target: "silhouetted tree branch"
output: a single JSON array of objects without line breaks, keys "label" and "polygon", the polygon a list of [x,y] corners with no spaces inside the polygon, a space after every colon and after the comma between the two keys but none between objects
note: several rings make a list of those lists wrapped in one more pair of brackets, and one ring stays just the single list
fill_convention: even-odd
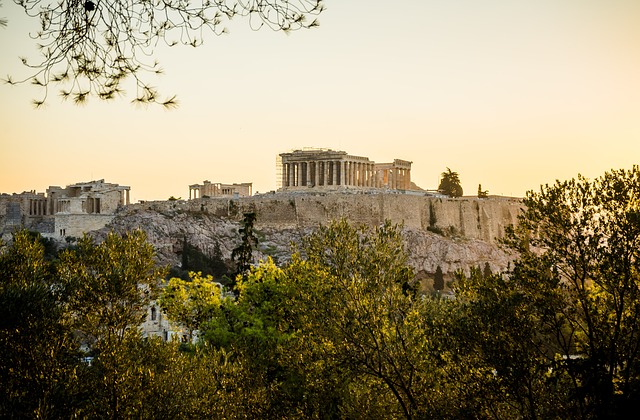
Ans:
[{"label": "silhouetted tree branch", "polygon": [[11,84],[29,81],[44,88],[43,98],[33,101],[36,108],[47,100],[49,86],[53,83],[61,87],[60,95],[64,98],[70,98],[77,103],[84,103],[90,95],[107,101],[123,93],[121,82],[131,75],[136,81],[137,91],[133,103],[158,103],[170,108],[177,104],[175,96],[166,99],[160,98],[157,90],[143,81],[140,72],[163,73],[158,63],[150,58],[160,42],[171,46],[179,44],[197,46],[202,44],[205,30],[210,30],[217,35],[227,32],[224,23],[238,16],[248,19],[252,29],[257,30],[265,26],[273,30],[289,31],[317,26],[317,20],[309,18],[317,16],[323,9],[321,0],[70,0],[15,0],[29,16],[40,19],[41,29],[31,37],[38,41],[43,60],[33,63],[22,57],[22,63],[36,72],[22,81],[6,80]]},{"label": "silhouetted tree branch", "polygon": [[[5,18],[0,18],[0,27],[6,27],[8,23],[8,20]],[[2,6],[2,2],[0,2],[0,7]]]}]

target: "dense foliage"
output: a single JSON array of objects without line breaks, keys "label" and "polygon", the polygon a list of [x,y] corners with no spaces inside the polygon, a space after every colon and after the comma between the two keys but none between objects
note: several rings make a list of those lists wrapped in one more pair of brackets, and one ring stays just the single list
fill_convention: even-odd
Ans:
[{"label": "dense foliage", "polygon": [[580,177],[528,193],[518,227],[509,231],[505,243],[520,254],[510,271],[493,275],[488,264],[457,275],[454,300],[420,292],[402,244],[401,227],[388,224],[372,228],[336,221],[308,236],[286,265],[277,266],[269,259],[238,275],[235,296],[223,292],[213,277],[191,272],[189,280],[170,278],[159,297],[160,305],[176,325],[195,335],[192,345],[142,338],[137,329],[144,305],[153,297],[155,283],[166,273],[153,265],[153,252],[138,231],[122,237],[111,235],[99,245],[86,238],[54,259],[46,258],[42,241],[27,232],[19,232],[0,255],[0,395],[0,417],[285,418],[414,418],[579,419],[621,418],[640,402],[640,300],[638,254],[640,250],[640,170],[636,167],[628,171],[613,171],[592,182]]}]

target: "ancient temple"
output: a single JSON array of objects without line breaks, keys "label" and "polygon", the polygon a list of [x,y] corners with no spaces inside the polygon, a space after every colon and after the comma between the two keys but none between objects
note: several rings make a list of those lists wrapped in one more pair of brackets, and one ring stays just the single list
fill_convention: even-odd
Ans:
[{"label": "ancient temple", "polygon": [[201,184],[197,184],[189,185],[189,199],[220,197],[250,197],[252,194],[252,183],[235,183],[231,184],[215,183],[206,180]]},{"label": "ancient temple", "polygon": [[24,227],[35,230],[48,237],[62,238],[67,237],[80,237],[85,232],[102,228],[112,220],[117,210],[130,203],[130,187],[106,182],[102,179],[88,182],[84,182],[68,185],[64,188],[57,186],[50,186],[45,193],[36,193],[35,190],[18,194],[0,194],[0,234],[9,234],[19,228]]},{"label": "ancient temple", "polygon": [[343,151],[336,151],[328,149],[303,149],[280,154],[277,162],[278,184],[279,191],[306,190],[310,188],[323,189],[358,188],[405,190],[411,189],[411,179],[410,174],[412,162],[396,159],[391,163],[375,163],[366,157],[350,155]]}]

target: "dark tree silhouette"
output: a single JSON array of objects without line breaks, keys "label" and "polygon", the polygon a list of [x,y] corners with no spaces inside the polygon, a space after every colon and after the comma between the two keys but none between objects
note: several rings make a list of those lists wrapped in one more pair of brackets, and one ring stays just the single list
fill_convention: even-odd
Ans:
[{"label": "dark tree silhouette", "polygon": [[236,266],[236,277],[239,275],[246,276],[250,269],[251,265],[253,250],[258,246],[258,239],[254,233],[253,226],[256,219],[256,213],[245,213],[239,233],[241,234],[241,244],[237,247],[233,249],[231,257]]},{"label": "dark tree silhouette", "polygon": [[482,272],[483,273],[483,277],[486,278],[490,277],[493,274],[490,266],[489,262],[485,262],[484,268]]},{"label": "dark tree silhouette", "polygon": [[[8,20],[5,18],[0,18],[0,27],[6,27],[8,23]],[[2,2],[0,2],[0,7],[2,6]]]},{"label": "dark tree silhouette", "polygon": [[447,167],[447,171],[441,174],[442,178],[438,189],[441,193],[445,194],[451,197],[461,197],[463,194],[463,190],[460,184],[459,173],[451,171],[451,169]]},{"label": "dark tree silhouette", "polygon": [[437,266],[436,271],[434,275],[434,289],[438,291],[442,291],[444,288],[444,277],[443,272],[440,266]]},{"label": "dark tree silhouette", "polygon": [[324,8],[320,0],[164,0],[160,1],[140,0],[14,0],[31,17],[39,19],[42,28],[33,37],[39,42],[38,46],[42,54],[42,60],[34,63],[21,59],[24,64],[34,70],[34,74],[23,80],[15,81],[8,79],[9,83],[31,82],[44,88],[43,98],[33,101],[36,108],[45,102],[50,84],[60,85],[62,98],[71,98],[77,103],[84,103],[90,94],[106,101],[122,93],[121,82],[131,75],[138,85],[134,103],[160,103],[168,108],[177,104],[175,96],[161,100],[156,89],[144,82],[140,76],[140,72],[162,73],[157,62],[149,61],[156,46],[161,42],[171,46],[179,44],[195,46],[202,45],[205,29],[218,35],[226,32],[224,23],[237,16],[247,18],[252,29],[256,30],[265,26],[273,30],[289,31],[317,26],[317,20],[308,18],[317,16]]},{"label": "dark tree silhouette", "polygon": [[478,198],[487,198],[488,196],[488,190],[482,190],[482,187],[480,183],[478,186]]}]

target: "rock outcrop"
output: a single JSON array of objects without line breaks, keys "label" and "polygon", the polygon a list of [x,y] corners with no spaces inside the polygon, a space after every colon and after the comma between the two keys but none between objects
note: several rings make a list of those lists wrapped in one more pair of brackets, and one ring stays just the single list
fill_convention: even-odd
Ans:
[{"label": "rock outcrop", "polygon": [[274,194],[237,199],[203,199],[184,201],[151,202],[128,206],[118,213],[108,227],[94,233],[99,236],[110,230],[121,232],[138,228],[146,231],[149,241],[155,246],[161,263],[175,266],[180,264],[180,256],[185,240],[207,256],[218,250],[223,259],[230,260],[231,252],[240,242],[239,228],[244,212],[254,212],[257,216],[255,230],[259,239],[259,250],[255,254],[256,261],[270,256],[280,263],[290,259],[292,245],[297,243],[321,224],[328,224],[332,219],[346,218],[355,223],[379,225],[386,219],[402,225],[409,262],[421,278],[430,279],[438,266],[450,277],[458,268],[467,271],[471,267],[482,267],[488,262],[493,272],[506,269],[513,257],[497,245],[506,226],[515,223],[522,205],[519,200],[498,198],[494,199],[452,199],[394,194],[373,194],[333,193],[324,195],[312,194]]}]

